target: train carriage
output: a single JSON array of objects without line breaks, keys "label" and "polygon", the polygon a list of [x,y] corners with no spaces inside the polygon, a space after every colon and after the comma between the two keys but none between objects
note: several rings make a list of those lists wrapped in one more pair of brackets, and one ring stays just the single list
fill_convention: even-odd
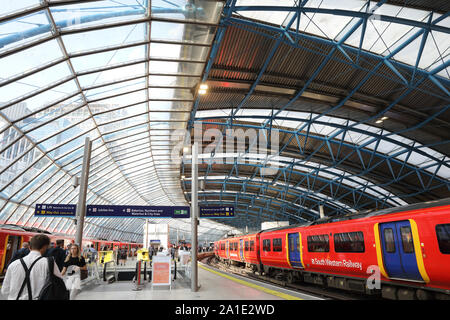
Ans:
[{"label": "train carriage", "polygon": [[[258,270],[270,276],[282,275],[287,277],[288,281],[300,280],[332,287],[366,293],[377,293],[379,288],[368,288],[367,279],[379,275],[382,297],[393,299],[401,298],[410,299],[414,298],[425,299],[432,297],[450,299],[450,208],[450,198],[438,201],[388,209],[372,213],[322,219],[309,224],[279,228],[261,231],[257,234],[223,240],[234,248],[234,244],[247,237],[255,237],[258,241],[258,255],[253,254],[252,263],[258,265]],[[217,250],[222,259],[235,259],[226,251]]]}]

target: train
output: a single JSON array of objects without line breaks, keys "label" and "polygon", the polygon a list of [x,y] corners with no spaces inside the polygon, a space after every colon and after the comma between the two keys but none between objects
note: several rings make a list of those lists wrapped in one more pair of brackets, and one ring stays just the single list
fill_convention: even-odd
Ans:
[{"label": "train", "polygon": [[[64,239],[64,247],[71,243],[75,243],[75,237],[62,234],[53,234],[43,230],[21,226],[13,225],[0,225],[0,276],[6,274],[6,268],[14,253],[21,248],[23,242],[29,242],[34,235],[45,233],[49,238],[53,244],[57,240]],[[138,243],[115,241],[111,241],[103,239],[96,239],[84,238],[82,242],[82,247],[93,245],[97,251],[101,251],[107,248],[109,250],[115,250],[126,247],[128,251],[128,255],[135,254],[138,249],[142,247],[142,244]],[[132,250],[134,247],[136,250]]]},{"label": "train", "polygon": [[450,198],[369,212],[322,218],[309,223],[269,229],[250,234],[222,239],[214,243],[215,256],[222,262],[228,265],[239,265],[265,276],[284,279],[290,283],[298,281],[333,288],[356,292],[366,295],[373,295],[392,300],[450,300]]}]

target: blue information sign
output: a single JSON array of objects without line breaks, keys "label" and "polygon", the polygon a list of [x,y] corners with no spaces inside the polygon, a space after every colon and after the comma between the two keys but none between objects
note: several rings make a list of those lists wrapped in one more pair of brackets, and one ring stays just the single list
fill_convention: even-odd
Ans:
[{"label": "blue information sign", "polygon": [[36,204],[35,208],[35,212],[34,215],[43,217],[44,216],[49,217],[47,216],[58,217],[74,217],[76,214],[76,205],[74,204]]},{"label": "blue information sign", "polygon": [[144,218],[190,218],[190,207],[186,206],[125,206],[103,205],[87,205],[86,217],[128,217],[137,218],[135,217]]},{"label": "blue information sign", "polygon": [[208,207],[200,207],[199,210],[199,218],[233,218],[234,216],[234,206],[210,206]]}]

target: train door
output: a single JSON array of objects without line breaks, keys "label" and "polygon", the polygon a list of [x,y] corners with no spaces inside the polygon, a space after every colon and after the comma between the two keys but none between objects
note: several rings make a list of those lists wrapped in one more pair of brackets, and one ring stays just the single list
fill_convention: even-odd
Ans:
[{"label": "train door", "polygon": [[292,267],[303,268],[303,265],[301,260],[300,247],[300,242],[299,233],[289,233],[288,236],[288,247],[289,261]]},{"label": "train door", "polygon": [[380,224],[380,235],[384,266],[389,277],[392,278],[417,281],[424,281],[418,267],[411,228],[411,222],[406,220],[404,221],[398,221]]},{"label": "train door", "polygon": [[226,241],[226,256],[229,260],[229,249],[230,251],[229,246],[230,246],[229,241]]},{"label": "train door", "polygon": [[243,246],[243,239],[240,239],[239,243],[240,249],[240,255],[241,261],[244,261]]},{"label": "train door", "polygon": [[4,263],[4,267],[3,270],[6,267],[16,251],[18,251],[21,247],[22,241],[22,237],[20,236],[8,235],[7,237],[7,241],[5,255]]}]

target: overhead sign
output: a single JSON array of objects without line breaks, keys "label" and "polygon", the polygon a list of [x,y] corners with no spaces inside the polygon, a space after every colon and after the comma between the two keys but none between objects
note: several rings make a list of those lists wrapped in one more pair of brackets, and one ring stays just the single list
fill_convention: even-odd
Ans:
[{"label": "overhead sign", "polygon": [[130,217],[135,218],[137,217],[142,218],[190,218],[190,208],[187,206],[124,206],[102,205],[87,205],[86,217]]},{"label": "overhead sign", "polygon": [[48,216],[55,217],[75,217],[76,213],[76,205],[74,204],[36,204],[35,209],[35,211],[34,216],[45,217],[43,216],[48,217]]},{"label": "overhead sign", "polygon": [[210,206],[208,207],[200,207],[199,210],[199,218],[230,218],[234,217],[234,206]]}]

